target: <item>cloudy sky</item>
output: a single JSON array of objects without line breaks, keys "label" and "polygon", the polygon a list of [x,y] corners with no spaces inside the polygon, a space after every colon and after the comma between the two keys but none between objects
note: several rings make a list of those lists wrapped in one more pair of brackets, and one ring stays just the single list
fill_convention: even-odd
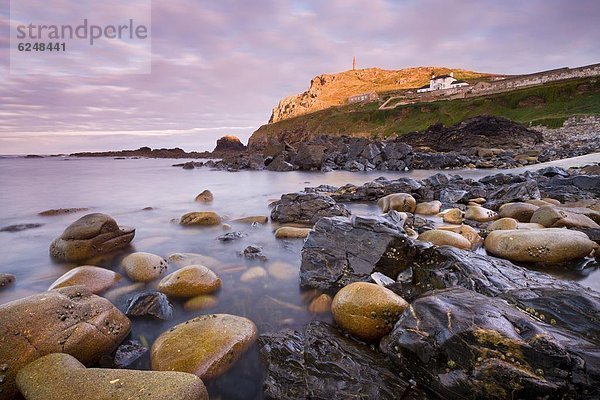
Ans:
[{"label": "cloudy sky", "polygon": [[[77,60],[77,71],[72,71],[74,55],[64,54],[65,73],[46,73],[38,66],[35,74],[10,71],[10,38],[15,22],[10,20],[9,0],[0,0],[0,154],[47,153],[132,148],[147,145],[153,147],[181,147],[187,150],[211,149],[216,139],[225,134],[235,134],[246,140],[252,131],[268,120],[272,108],[280,98],[305,90],[311,78],[319,74],[338,72],[351,68],[352,58],[356,54],[359,68],[374,67],[393,69],[415,66],[447,66],[485,72],[516,74],[568,66],[578,66],[600,62],[600,2],[596,0],[368,0],[316,0],[312,1],[268,0],[237,1],[229,0],[152,0],[151,73],[126,73],[119,67],[125,57],[123,51],[136,51],[126,45],[113,48],[111,54],[93,53]],[[85,0],[39,0],[38,9],[47,18],[56,15],[79,23],[82,10],[72,5],[85,3],[85,16],[91,19],[101,15],[116,23],[134,17],[135,12],[124,6],[107,9],[104,2]],[[115,66],[99,72],[94,67],[112,61]]]}]

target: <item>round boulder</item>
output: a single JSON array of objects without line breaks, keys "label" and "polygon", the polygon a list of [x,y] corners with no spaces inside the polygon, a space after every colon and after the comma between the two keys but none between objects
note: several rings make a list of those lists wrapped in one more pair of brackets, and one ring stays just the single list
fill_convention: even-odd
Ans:
[{"label": "round boulder", "polygon": [[416,201],[412,195],[405,193],[394,193],[381,198],[378,200],[377,204],[381,210],[385,213],[391,210],[393,210],[413,213],[416,208]]},{"label": "round boulder", "polygon": [[440,230],[444,230],[453,232],[459,234],[468,240],[472,245],[476,245],[484,241],[483,240],[478,231],[474,228],[468,225],[461,225],[459,226],[441,226],[436,229]]},{"label": "round boulder", "polygon": [[428,215],[435,215],[439,213],[441,208],[442,204],[439,200],[433,200],[435,201],[425,202],[417,204],[414,212],[415,214]]},{"label": "round boulder", "polygon": [[212,202],[214,199],[212,192],[209,190],[205,190],[196,196],[195,201],[200,202]]},{"label": "round boulder", "polygon": [[490,254],[513,261],[518,262],[559,263],[579,259],[589,255],[594,248],[594,244],[585,233],[571,230],[556,228],[534,230],[497,230],[490,233],[485,240],[485,248]]},{"label": "round boulder", "polygon": [[473,220],[479,222],[487,222],[492,221],[498,219],[498,214],[493,211],[480,206],[470,206],[465,213],[464,217],[469,220]]},{"label": "round boulder", "polygon": [[445,223],[456,224],[462,224],[464,215],[464,212],[457,208],[453,208],[453,209],[444,210],[440,215]]},{"label": "round boulder", "polygon": [[185,214],[181,217],[180,222],[181,225],[191,225],[210,226],[219,225],[222,220],[220,216],[214,212],[192,212]]},{"label": "round boulder", "polygon": [[93,213],[82,217],[67,227],[60,237],[54,240],[51,244],[49,250],[51,256],[59,260],[70,262],[75,262],[85,260],[102,254],[109,253],[128,246],[133,239],[135,234],[135,229],[131,228],[119,227],[113,218],[105,214]]},{"label": "round boulder", "polygon": [[342,328],[358,338],[368,341],[376,341],[391,331],[395,323],[403,311],[409,306],[404,299],[388,289],[373,283],[361,282],[355,282],[344,287],[337,293],[332,302],[331,309],[335,322]]},{"label": "round boulder", "polygon": [[257,329],[254,323],[247,318],[225,314],[211,314],[201,316],[175,326],[162,334],[155,341],[151,350],[151,366],[153,370],[176,371],[192,373],[203,379],[215,378],[230,369],[241,356],[255,341],[257,337]]},{"label": "round boulder", "polygon": [[517,221],[526,223],[530,221],[533,214],[539,207],[539,206],[533,204],[521,202],[517,202],[515,203],[508,203],[501,206],[498,213],[501,218],[512,218],[517,220]]},{"label": "round boulder", "polygon": [[159,278],[167,269],[167,261],[161,257],[150,253],[141,252],[137,252],[129,255],[124,258],[121,263],[121,266],[129,278],[134,281],[143,282],[150,282]]},{"label": "round boulder", "polygon": [[64,274],[51,284],[48,290],[52,290],[58,288],[70,286],[83,285],[92,293],[97,294],[105,291],[114,285],[121,279],[121,275],[113,271],[107,269],[94,266],[81,266],[73,269]]},{"label": "round boulder", "polygon": [[209,294],[220,288],[221,284],[221,280],[213,271],[206,267],[201,265],[190,265],[182,268],[168,275],[161,280],[158,286],[158,290],[167,295],[173,297],[184,297],[186,298]]},{"label": "round boulder", "polygon": [[426,241],[439,246],[446,245],[462,249],[471,249],[472,244],[469,240],[458,233],[447,230],[442,230],[436,229],[423,232],[419,236],[417,240]]},{"label": "round boulder", "polygon": [[312,229],[312,228],[285,227],[284,227],[280,227],[282,228],[277,229],[274,236],[278,239],[283,239],[306,238]]}]

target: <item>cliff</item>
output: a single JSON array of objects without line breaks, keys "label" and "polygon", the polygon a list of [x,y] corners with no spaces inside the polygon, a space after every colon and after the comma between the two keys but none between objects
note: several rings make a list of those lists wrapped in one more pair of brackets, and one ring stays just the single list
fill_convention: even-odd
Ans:
[{"label": "cliff", "polygon": [[397,70],[386,70],[375,68],[356,70],[351,70],[335,74],[323,74],[312,79],[308,90],[299,94],[284,98],[273,110],[269,123],[272,123],[331,107],[345,104],[349,96],[370,92],[385,92],[419,87],[428,83],[432,73],[437,75],[448,74],[452,71],[457,79],[475,79],[490,75],[465,70],[442,67],[416,67]]}]

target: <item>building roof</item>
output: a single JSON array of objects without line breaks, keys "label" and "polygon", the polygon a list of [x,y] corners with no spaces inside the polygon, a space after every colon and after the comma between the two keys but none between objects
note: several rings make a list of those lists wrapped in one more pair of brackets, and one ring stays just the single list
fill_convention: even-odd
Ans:
[{"label": "building roof", "polygon": [[452,78],[452,76],[446,74],[446,75],[435,76],[435,77],[431,79],[435,80],[448,78]]},{"label": "building roof", "polygon": [[454,81],[450,84],[455,85],[453,84],[467,83],[463,80],[455,80],[457,81]]},{"label": "building roof", "polygon": [[430,88],[430,84],[426,84],[428,85],[425,85],[419,88],[420,89],[425,89]]}]

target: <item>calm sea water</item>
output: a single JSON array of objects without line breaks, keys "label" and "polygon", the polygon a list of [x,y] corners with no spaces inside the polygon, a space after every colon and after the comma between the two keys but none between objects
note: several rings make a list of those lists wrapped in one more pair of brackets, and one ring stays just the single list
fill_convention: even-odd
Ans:
[{"label": "calm sea water", "polygon": [[[311,319],[329,320],[330,316],[316,316],[309,313],[298,286],[301,240],[275,240],[273,233],[277,226],[270,224],[256,227],[231,223],[233,230],[248,233],[247,237],[226,244],[216,239],[225,232],[220,228],[192,228],[180,226],[172,221],[191,211],[212,210],[229,219],[254,215],[270,215],[269,203],[286,193],[321,184],[342,185],[348,183],[361,184],[381,176],[392,178],[407,176],[421,179],[439,172],[422,170],[405,173],[365,173],[333,172],[329,173],[248,171],[233,173],[205,169],[183,170],[170,165],[181,160],[151,159],[78,159],[46,158],[42,159],[0,158],[0,227],[25,223],[42,223],[42,227],[15,233],[0,232],[0,271],[17,275],[17,283],[0,292],[0,304],[46,290],[54,280],[76,265],[56,263],[48,256],[48,245],[71,223],[86,213],[49,217],[37,216],[40,211],[55,208],[84,207],[113,216],[119,224],[136,227],[136,236],[128,252],[145,251],[166,257],[172,253],[198,253],[212,258],[206,264],[219,274],[223,283],[216,306],[208,310],[189,312],[183,310],[181,302],[174,301],[175,317],[170,321],[134,319],[131,337],[150,345],[158,335],[176,324],[204,313],[229,313],[248,317],[256,323],[261,333],[302,326]],[[230,372],[207,384],[213,399],[242,399],[261,398],[261,369],[257,350],[253,347]],[[243,284],[239,278],[245,269],[256,265],[279,269],[278,277]],[[600,275],[589,268],[584,271],[565,273],[558,272],[563,278],[580,280],[582,284],[600,290]],[[268,258],[266,262],[245,260],[238,253],[250,244],[262,246]],[[600,161],[600,153],[546,164],[564,166],[583,165]],[[363,215],[378,214],[376,204],[348,204],[353,213]],[[209,205],[194,202],[194,197],[204,189],[210,189],[216,199]],[[498,172],[493,170],[450,171],[468,177],[477,178]],[[127,299],[134,293],[154,288],[154,283],[115,299],[116,305],[123,310]],[[100,265],[119,271],[120,258],[101,260]],[[149,359],[148,354],[132,366],[141,369],[149,369]],[[132,285],[126,279],[122,279],[120,286]]]}]

